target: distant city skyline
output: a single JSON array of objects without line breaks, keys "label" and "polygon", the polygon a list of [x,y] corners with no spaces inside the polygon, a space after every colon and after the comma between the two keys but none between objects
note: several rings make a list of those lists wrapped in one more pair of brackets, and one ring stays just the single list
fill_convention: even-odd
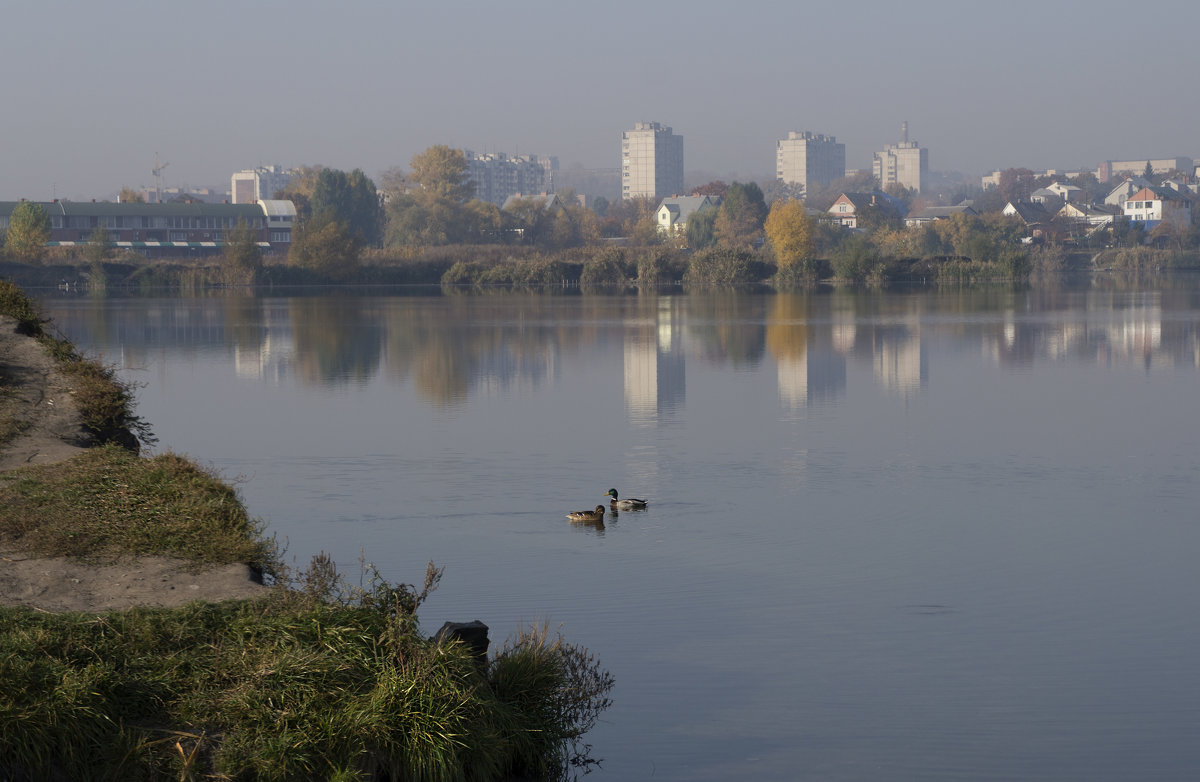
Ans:
[{"label": "distant city skyline", "polygon": [[[848,15],[844,6],[735,6],[703,0],[683,8],[616,2],[594,7],[532,4],[500,14],[482,1],[409,6],[370,1],[341,4],[213,1],[201,13],[182,5],[116,0],[103,6],[28,5],[0,31],[0,58],[9,74],[0,119],[0,199],[105,198],[129,187],[152,187],[156,152],[163,163],[163,187],[226,187],[232,172],[265,165],[359,168],[375,178],[431,145],[557,157],[562,168],[620,168],[620,133],[641,121],[659,121],[686,139],[686,169],[746,180],[773,178],[776,142],[790,131],[809,129],[832,135],[846,147],[846,167],[870,171],[874,153],[900,140],[902,121],[930,152],[930,169],[980,175],[1008,167],[1094,169],[1105,160],[1200,156],[1200,109],[1191,98],[1189,76],[1200,59],[1193,37],[1200,12],[1192,2],[1165,0],[1131,17],[1127,5],[1104,0],[1050,4],[1016,0],[1000,7],[920,0],[902,6],[867,0]],[[1168,53],[1170,67],[1131,68],[1144,52]],[[870,23],[875,12],[888,14],[886,27]]]}]

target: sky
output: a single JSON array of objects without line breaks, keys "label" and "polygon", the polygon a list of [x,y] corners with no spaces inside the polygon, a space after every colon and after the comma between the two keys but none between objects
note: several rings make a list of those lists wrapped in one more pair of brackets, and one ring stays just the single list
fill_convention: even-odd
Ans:
[{"label": "sky", "polygon": [[378,176],[435,143],[484,151],[558,156],[562,167],[619,168],[621,133],[639,121],[659,121],[684,136],[685,169],[743,181],[773,176],[775,141],[794,129],[830,134],[846,145],[847,167],[870,169],[872,153],[900,139],[901,121],[908,121],[910,139],[929,149],[930,169],[982,175],[1006,167],[1094,169],[1101,161],[1200,156],[1200,103],[1195,98],[1200,62],[1200,3],[1190,0],[1140,3],[1077,0],[781,2],[691,0],[687,3],[349,0],[342,2],[119,0],[90,4],[44,0],[10,7],[0,31],[0,140],[0,199],[113,198],[122,186],[152,187],[155,155],[164,163],[163,187],[228,187],[232,172],[260,165],[323,165]]}]

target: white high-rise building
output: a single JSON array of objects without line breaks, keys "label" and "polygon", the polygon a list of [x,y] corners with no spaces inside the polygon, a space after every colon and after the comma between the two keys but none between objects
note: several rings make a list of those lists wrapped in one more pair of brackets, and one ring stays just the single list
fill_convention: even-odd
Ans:
[{"label": "white high-rise building", "polygon": [[683,193],[683,137],[674,134],[671,127],[654,122],[637,122],[632,130],[624,131],[622,135],[622,199],[641,197],[658,199]]},{"label": "white high-rise building", "polygon": [[845,144],[837,143],[834,136],[804,132],[789,131],[787,138],[777,141],[776,166],[777,180],[800,189],[803,195],[807,195],[811,188],[828,184],[835,180],[845,176]]},{"label": "white high-rise building", "polygon": [[916,142],[909,142],[906,121],[902,125],[902,140],[899,144],[885,146],[884,150],[874,154],[873,173],[881,189],[891,184],[897,183],[913,190],[921,192],[923,178],[928,172],[928,150],[920,147]]},{"label": "white high-rise building", "polygon": [[501,206],[509,197],[517,195],[532,196],[553,192],[553,173],[558,167],[558,158],[532,155],[510,155],[503,153],[476,153],[470,150],[464,150],[467,164],[467,178],[475,183],[475,198]]},{"label": "white high-rise building", "polygon": [[283,169],[278,166],[261,166],[257,168],[240,171],[233,174],[231,181],[232,200],[234,204],[243,204],[256,203],[275,199],[275,193],[286,188],[292,177],[292,171]]}]

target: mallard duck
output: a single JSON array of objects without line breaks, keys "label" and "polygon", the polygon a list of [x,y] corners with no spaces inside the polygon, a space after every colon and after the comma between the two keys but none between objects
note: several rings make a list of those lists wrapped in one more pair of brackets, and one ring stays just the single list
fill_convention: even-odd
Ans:
[{"label": "mallard duck", "polygon": [[569,513],[566,516],[569,520],[579,522],[589,522],[602,521],[605,513],[605,509],[602,505],[598,505],[593,511],[580,510]]},{"label": "mallard duck", "polygon": [[619,510],[633,510],[646,508],[647,504],[647,500],[643,499],[633,498],[620,499],[616,488],[611,488],[606,495],[610,497],[610,504],[611,508]]}]

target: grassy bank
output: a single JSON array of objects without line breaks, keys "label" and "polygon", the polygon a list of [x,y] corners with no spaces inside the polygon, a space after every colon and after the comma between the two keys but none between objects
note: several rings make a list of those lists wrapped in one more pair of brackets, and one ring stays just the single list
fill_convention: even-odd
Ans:
[{"label": "grassy bank", "polygon": [[[0,607],[0,779],[59,780],[243,779],[248,780],[449,780],[560,776],[571,764],[588,763],[579,741],[607,705],[612,679],[590,654],[542,628],[522,630],[483,660],[457,642],[429,639],[418,625],[417,610],[442,576],[432,563],[421,586],[388,583],[367,565],[358,586],[351,584],[320,554],[303,571],[293,571],[229,485],[184,457],[168,453],[146,458],[135,453],[138,437],[150,432],[132,412],[132,395],[110,370],[81,357],[67,341],[52,336],[33,302],[8,283],[0,282],[0,311],[17,319],[21,332],[42,342],[66,370],[98,446],[62,462],[0,473],[0,549],[105,562],[127,555],[169,555],[200,566],[239,562],[254,565],[273,586],[261,599],[85,614],[55,614],[24,607]],[[123,428],[129,437],[101,435]]]},{"label": "grassy bank", "polygon": [[[36,339],[56,361],[60,370],[68,377],[84,431],[96,444],[115,443],[136,452],[142,444],[152,444],[155,439],[148,424],[135,413],[133,389],[118,378],[114,369],[80,354],[69,341],[52,333],[34,301],[10,281],[0,280],[0,313],[16,319],[18,333]],[[0,428],[9,429],[0,418]]]},{"label": "grassy bank", "polygon": [[437,644],[416,633],[412,590],[379,582],[348,601],[312,585],[330,583],[310,574],[291,589],[277,588],[264,600],[195,603],[180,609],[139,609],[99,615],[49,614],[26,609],[0,609],[0,778],[28,775],[31,779],[495,780],[517,775],[554,778],[577,757],[572,749],[603,707],[611,680],[587,653],[542,630],[526,632],[509,642],[481,668],[461,644]]}]

